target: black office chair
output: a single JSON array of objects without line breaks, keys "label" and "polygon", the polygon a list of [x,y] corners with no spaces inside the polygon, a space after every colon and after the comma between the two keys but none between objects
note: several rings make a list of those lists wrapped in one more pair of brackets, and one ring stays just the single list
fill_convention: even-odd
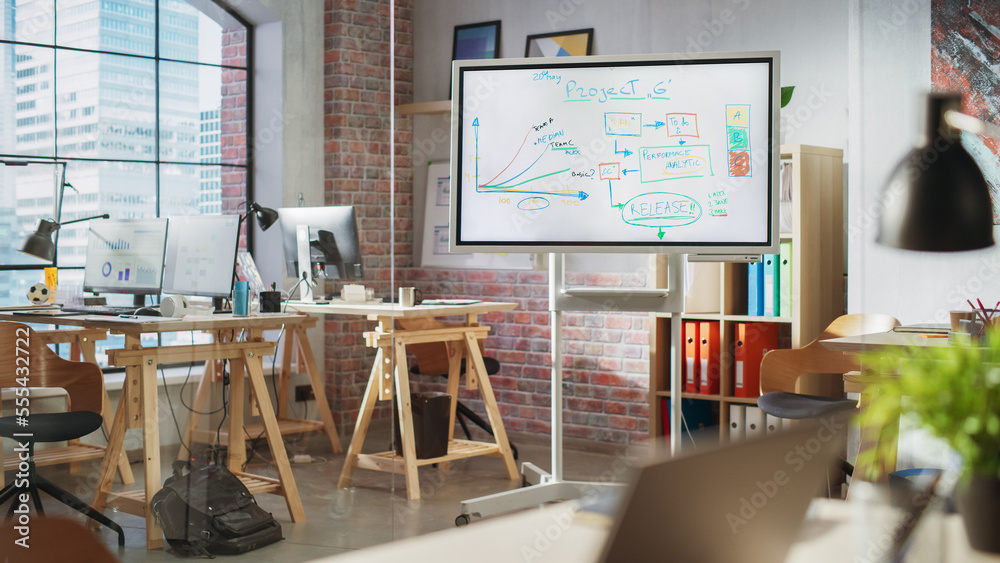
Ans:
[{"label": "black office chair", "polygon": [[[408,346],[408,350],[415,355],[417,362],[410,370],[411,374],[438,375],[447,379],[447,360],[446,347],[442,342]],[[467,439],[471,439],[471,435],[467,420],[477,425],[491,436],[495,436],[490,424],[467,406],[460,401],[456,401],[456,419],[460,425]],[[500,362],[492,357],[483,356],[484,365],[488,375],[494,375],[500,371]],[[517,460],[519,455],[516,445],[508,440],[509,445],[514,459]],[[463,359],[461,365],[461,374],[465,375],[466,370],[465,359]]]},{"label": "black office chair", "polygon": [[[15,415],[0,418],[0,436],[13,439],[19,444],[16,455],[26,463],[26,471],[19,470],[0,493],[0,505],[13,498],[8,514],[8,520],[20,505],[20,497],[24,492],[29,495],[38,514],[44,515],[39,491],[43,491],[66,505],[117,532],[119,546],[124,546],[124,533],[121,527],[84,502],[37,473],[34,454],[36,443],[69,441],[84,437],[100,428],[103,422],[101,414],[103,406],[103,374],[98,366],[88,362],[71,362],[60,357],[46,346],[30,327],[20,323],[0,322],[0,342],[4,343],[7,352],[0,360],[0,388],[15,388]],[[69,396],[69,411],[54,413],[33,412],[29,388],[62,387]]]}]

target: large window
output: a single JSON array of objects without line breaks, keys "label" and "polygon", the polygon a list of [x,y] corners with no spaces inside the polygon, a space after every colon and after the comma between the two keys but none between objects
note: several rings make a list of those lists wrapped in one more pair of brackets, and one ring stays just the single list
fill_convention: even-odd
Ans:
[{"label": "large window", "polygon": [[[41,268],[50,265],[17,251],[21,240],[36,227],[39,219],[56,217],[60,171],[65,164],[66,186],[61,213],[63,221],[106,213],[117,219],[179,215],[235,213],[248,198],[248,58],[251,37],[247,26],[233,14],[204,0],[0,0],[0,161],[35,161],[27,166],[0,166],[0,231],[7,242],[0,250],[0,305],[24,303],[27,287],[43,279]],[[56,261],[61,291],[80,293],[88,230],[86,222],[66,226],[59,232]]]}]

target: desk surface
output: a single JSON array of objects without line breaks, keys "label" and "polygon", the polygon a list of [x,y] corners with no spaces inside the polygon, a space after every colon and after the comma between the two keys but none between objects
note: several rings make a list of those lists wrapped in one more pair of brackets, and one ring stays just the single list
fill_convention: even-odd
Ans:
[{"label": "desk surface", "polygon": [[18,315],[6,312],[0,312],[0,320],[24,323],[73,326],[104,329],[114,333],[156,333],[190,331],[197,330],[271,328],[286,324],[296,324],[303,321],[307,316],[294,313],[264,313],[252,316],[235,316],[231,314],[216,314],[200,316],[188,316],[180,320],[160,321],[155,316],[145,317],[149,320],[145,322],[122,322],[113,317],[104,317],[97,315],[59,316],[38,316]]},{"label": "desk surface", "polygon": [[822,340],[819,342],[828,350],[854,353],[877,350],[885,348],[914,346],[927,347],[945,347],[951,345],[948,338],[934,337],[928,337],[915,333],[890,331]]},{"label": "desk surface", "polygon": [[287,310],[313,314],[335,314],[365,316],[372,318],[383,317],[438,317],[474,314],[482,314],[497,311],[504,311],[516,308],[519,304],[508,302],[480,301],[474,303],[417,305],[410,307],[403,307],[395,303],[356,303],[334,302],[324,304],[316,303],[305,303],[290,301],[287,305]]},{"label": "desk surface", "polygon": [[[446,530],[333,557],[319,559],[314,563],[400,563],[437,563],[443,560],[465,560],[485,563],[519,561],[562,562],[588,563],[597,562],[610,529],[593,518],[565,517],[575,511],[575,503],[568,502],[474,523],[467,527]],[[815,563],[853,561],[851,555],[855,545],[851,523],[851,506],[841,501],[818,499],[813,502],[810,514],[800,529],[786,559],[786,563]],[[968,545],[960,519],[956,514],[943,518],[944,541],[942,557],[932,557],[926,560],[995,563],[1000,562],[1000,556],[973,551]],[[651,538],[649,552],[652,559],[658,552],[664,560],[669,557],[671,547],[658,544],[656,538]]]}]

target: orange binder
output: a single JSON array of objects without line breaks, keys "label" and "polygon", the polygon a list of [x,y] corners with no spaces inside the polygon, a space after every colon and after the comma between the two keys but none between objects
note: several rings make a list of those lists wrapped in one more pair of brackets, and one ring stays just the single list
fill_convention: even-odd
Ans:
[{"label": "orange binder", "polygon": [[699,352],[700,347],[699,340],[698,327],[699,323],[694,321],[683,321],[683,328],[684,350],[684,361],[682,367],[682,375],[684,383],[684,392],[697,393],[699,390],[700,371]]},{"label": "orange binder", "polygon": [[720,349],[719,322],[700,322],[699,332],[700,348],[699,354],[700,364],[700,377],[699,392],[703,394],[720,394]]},{"label": "orange binder", "polygon": [[736,323],[735,328],[736,333],[735,352],[735,377],[734,396],[751,398],[760,396],[760,364],[765,353],[778,347],[778,323]]}]

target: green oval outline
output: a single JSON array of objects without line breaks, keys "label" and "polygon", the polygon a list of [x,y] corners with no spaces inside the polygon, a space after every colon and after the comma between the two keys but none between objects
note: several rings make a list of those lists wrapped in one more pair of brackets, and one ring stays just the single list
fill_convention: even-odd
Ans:
[{"label": "green oval outline", "polygon": [[[622,221],[630,225],[654,228],[662,228],[679,227],[689,225],[695,222],[701,218],[703,214],[703,209],[699,202],[693,198],[687,195],[670,192],[649,192],[635,196],[627,201],[623,206],[621,210]],[[665,225],[657,225],[645,224],[628,220],[624,215],[629,206],[632,201],[647,196],[658,195],[660,194],[670,196],[674,196],[688,199],[697,207],[697,215],[688,221],[681,223]]]}]

